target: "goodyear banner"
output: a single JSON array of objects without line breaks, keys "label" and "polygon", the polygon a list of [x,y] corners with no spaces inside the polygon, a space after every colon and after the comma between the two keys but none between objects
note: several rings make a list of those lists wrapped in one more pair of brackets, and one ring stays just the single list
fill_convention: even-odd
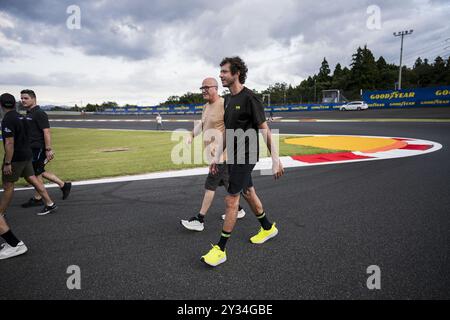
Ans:
[{"label": "goodyear banner", "polygon": [[450,86],[444,86],[442,87],[420,88],[399,90],[395,91],[391,90],[387,91],[364,91],[362,99],[368,104],[369,108],[400,108],[423,107],[427,107],[450,106]]}]

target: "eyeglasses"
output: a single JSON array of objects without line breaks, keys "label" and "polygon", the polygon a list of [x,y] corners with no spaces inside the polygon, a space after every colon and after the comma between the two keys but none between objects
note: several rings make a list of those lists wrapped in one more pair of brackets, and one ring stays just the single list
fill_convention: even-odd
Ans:
[{"label": "eyeglasses", "polygon": [[217,86],[203,86],[199,88],[201,92],[202,91],[206,91],[210,88],[215,88],[213,87],[217,88]]}]

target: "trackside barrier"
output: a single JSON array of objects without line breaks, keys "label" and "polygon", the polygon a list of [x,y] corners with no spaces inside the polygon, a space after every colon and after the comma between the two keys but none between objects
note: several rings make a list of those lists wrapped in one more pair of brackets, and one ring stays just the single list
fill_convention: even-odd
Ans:
[{"label": "trackside barrier", "polygon": [[[437,107],[450,106],[450,86],[443,86],[439,87],[421,88],[399,90],[373,91],[364,91],[361,99],[367,103],[370,109],[385,109],[404,108],[427,107]],[[114,114],[118,115],[123,114],[152,114],[156,115],[158,113],[162,115],[167,114],[200,114],[203,108],[203,104],[189,104],[187,105],[149,106],[125,107],[120,107],[108,108],[101,112],[96,112],[96,114]],[[309,111],[327,111],[338,110],[344,103],[323,103],[321,104],[302,104],[280,105],[265,106],[265,112],[286,112]]]},{"label": "trackside barrier", "polygon": [[[156,115],[158,113],[162,115],[167,114],[201,114],[204,105],[184,105],[182,106],[173,106],[161,107],[157,106],[151,107],[120,107],[108,108],[101,112],[96,112],[96,114],[113,114],[117,115],[124,114],[122,115],[141,114],[152,114]],[[330,103],[325,104],[304,104],[286,105],[280,106],[274,105],[270,107],[265,107],[265,111],[269,113],[271,109],[275,112],[283,112],[306,111],[331,110],[337,110],[343,104]]]},{"label": "trackside barrier", "polygon": [[413,89],[378,91],[367,91],[363,92],[362,100],[366,102],[371,109],[405,108],[426,107],[446,107],[450,106],[450,86],[444,86],[440,87],[420,88]]}]

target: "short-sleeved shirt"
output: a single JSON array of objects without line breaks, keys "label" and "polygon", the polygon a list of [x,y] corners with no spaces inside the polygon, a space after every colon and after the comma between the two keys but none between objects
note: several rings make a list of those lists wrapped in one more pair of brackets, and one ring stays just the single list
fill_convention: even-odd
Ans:
[{"label": "short-sleeved shirt", "polygon": [[49,120],[48,119],[48,115],[38,106],[36,106],[31,109],[27,111],[26,117],[28,121],[30,128],[30,140],[31,148],[45,148],[44,132],[42,131],[45,129],[50,128]]},{"label": "short-sleeved shirt", "polygon": [[[243,164],[255,164],[259,159],[259,144],[258,127],[266,121],[264,109],[261,99],[252,91],[245,87],[237,94],[225,96],[225,109],[224,116],[225,126],[227,130],[227,155],[228,159],[234,159],[234,163]],[[234,130],[235,137],[232,139],[234,142],[234,148],[230,149],[231,143],[229,140],[229,129]],[[244,133],[239,135],[239,132]],[[247,138],[247,136],[252,138]]]},{"label": "short-sleeved shirt", "polygon": [[28,124],[24,117],[14,110],[13,110],[6,113],[3,118],[1,125],[2,125],[2,134],[3,144],[5,145],[6,138],[14,138],[14,152],[12,162],[28,161],[32,159],[32,154],[30,146],[29,137],[29,129]]},{"label": "short-sleeved shirt", "polygon": [[[219,136],[225,134],[224,113],[224,98],[220,98],[213,103],[208,103],[203,106],[202,116],[201,120],[202,124],[203,137],[204,147],[210,149],[210,153],[211,159],[215,157],[217,150],[218,152],[219,142],[215,139],[222,139],[223,142],[223,136]],[[219,160],[220,164],[226,161],[226,151],[223,151]]]}]

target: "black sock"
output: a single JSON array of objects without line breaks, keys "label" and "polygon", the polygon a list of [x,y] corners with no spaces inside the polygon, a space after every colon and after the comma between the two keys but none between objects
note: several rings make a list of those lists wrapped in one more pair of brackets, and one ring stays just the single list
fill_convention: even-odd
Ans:
[{"label": "black sock", "polygon": [[226,243],[229,238],[230,238],[231,234],[232,233],[227,232],[222,230],[221,238],[220,239],[218,244],[217,244],[223,252],[225,249]]},{"label": "black sock", "polygon": [[20,242],[12,232],[11,230],[10,230],[0,236],[10,245],[10,246],[15,247],[17,246],[19,242]]},{"label": "black sock", "polygon": [[266,213],[263,211],[262,213],[256,216],[261,224],[261,225],[264,230],[268,230],[271,229],[272,225],[267,218]]},{"label": "black sock", "polygon": [[204,215],[200,213],[196,216],[196,217],[199,222],[204,223],[204,221],[205,215]]}]

